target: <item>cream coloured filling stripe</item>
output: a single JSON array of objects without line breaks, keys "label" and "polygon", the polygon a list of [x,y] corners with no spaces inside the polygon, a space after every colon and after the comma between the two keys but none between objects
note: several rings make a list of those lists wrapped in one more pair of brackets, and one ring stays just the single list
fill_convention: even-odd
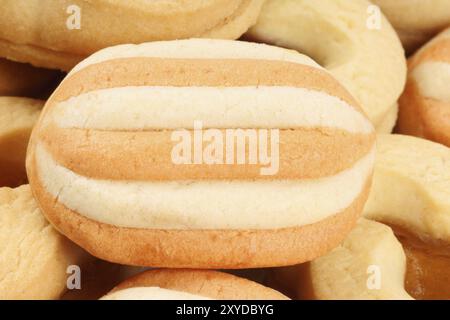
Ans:
[{"label": "cream coloured filling stripe", "polygon": [[373,167],[375,148],[352,167],[334,176],[311,180],[242,181],[238,180],[149,182],[96,180],[78,175],[64,167],[58,165],[42,145],[37,143],[35,153],[38,174],[43,187],[64,206],[90,219],[116,226],[156,229],[270,229],[300,226],[314,223],[340,212],[351,205],[361,192]]},{"label": "cream coloured filling stripe", "polygon": [[156,287],[133,287],[120,290],[110,293],[100,299],[103,300],[210,300],[210,298],[205,297],[185,292],[167,289]]},{"label": "cream coloured filling stripe", "polygon": [[68,128],[107,130],[125,130],[193,128],[194,121],[202,121],[204,128],[273,128],[322,127],[343,129],[353,133],[369,133],[373,131],[372,124],[362,114],[342,100],[323,92],[303,88],[262,86],[254,87],[183,87],[148,86],[144,87],[127,87],[103,89],[85,93],[56,104],[51,110],[49,120],[53,120],[59,127]]},{"label": "cream coloured filling stripe", "polygon": [[144,57],[176,59],[180,58],[185,59],[255,59],[285,61],[297,63],[314,67],[325,70],[310,58],[295,51],[263,44],[259,44],[242,41],[211,39],[186,39],[188,40],[166,41],[158,41],[133,45],[135,44],[127,44],[119,45],[103,49],[95,53],[75,66],[69,74],[73,74],[90,65],[91,65],[114,59]]},{"label": "cream coloured filling stripe", "polygon": [[438,62],[428,61],[430,62],[425,62],[419,65],[413,70],[412,75],[418,86],[421,94],[426,97],[438,100],[444,102],[450,102],[450,64],[443,62]]}]

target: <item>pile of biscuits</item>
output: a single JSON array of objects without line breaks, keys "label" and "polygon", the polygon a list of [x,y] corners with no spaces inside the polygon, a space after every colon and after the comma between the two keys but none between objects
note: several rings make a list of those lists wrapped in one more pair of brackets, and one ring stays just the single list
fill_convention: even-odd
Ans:
[{"label": "pile of biscuits", "polygon": [[450,299],[450,2],[445,0],[416,1],[406,0],[222,0],[165,1],[4,0],[0,9],[0,299],[347,299]]}]

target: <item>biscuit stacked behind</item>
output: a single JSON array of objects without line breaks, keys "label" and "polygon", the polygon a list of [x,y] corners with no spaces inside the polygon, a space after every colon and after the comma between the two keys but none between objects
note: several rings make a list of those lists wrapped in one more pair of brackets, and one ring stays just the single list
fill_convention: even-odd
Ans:
[{"label": "biscuit stacked behind", "polygon": [[373,3],[379,5],[384,13],[388,18],[390,22],[395,28],[401,39],[407,53],[411,53],[429,40],[438,33],[450,25],[450,1],[446,0],[372,0]]},{"label": "biscuit stacked behind", "polygon": [[87,56],[102,48],[124,43],[139,43],[149,41],[178,39],[196,37],[235,39],[242,35],[256,20],[264,0],[195,0],[151,1],[141,0],[133,1],[99,0],[94,1],[82,0],[63,0],[43,2],[39,0],[2,0],[0,15],[0,55],[18,61],[31,63],[36,66],[68,71],[77,63]]},{"label": "biscuit stacked behind", "polygon": [[101,299],[110,300],[206,300],[210,299],[225,300],[285,300],[288,298],[274,290],[248,280],[224,273],[213,271],[191,270],[151,270],[135,276],[125,281],[116,287]]},{"label": "biscuit stacked behind", "polygon": [[[258,267],[293,264],[312,259],[337,245],[354,224],[367,197],[374,157],[374,135],[372,126],[348,92],[324,70],[307,57],[281,48],[242,42],[219,40],[183,40],[113,47],[101,51],[79,64],[66,78],[47,103],[30,144],[27,167],[33,190],[47,218],[71,239],[98,257],[125,264],[174,267],[225,268]],[[248,129],[266,137],[271,148],[266,156],[277,162],[276,171],[263,161],[238,163],[236,152],[231,163],[203,163],[193,156],[192,163],[180,164],[173,161],[173,132],[195,135],[199,129],[193,130],[196,122],[201,122],[204,130],[212,129],[219,136],[228,129]],[[248,160],[251,152],[247,146],[243,155]],[[259,156],[267,152],[260,144]]]},{"label": "biscuit stacked behind", "polygon": [[40,111],[44,104],[43,101],[25,98],[11,97],[0,97],[0,187],[4,186],[15,187],[20,185],[26,183],[27,179],[25,169],[25,157],[30,134],[33,127],[38,118]]},{"label": "biscuit stacked behind", "polygon": [[450,146],[450,29],[447,29],[418,51],[409,61],[409,73],[407,85],[405,91],[400,99],[400,110],[397,128],[400,133],[418,136]]}]

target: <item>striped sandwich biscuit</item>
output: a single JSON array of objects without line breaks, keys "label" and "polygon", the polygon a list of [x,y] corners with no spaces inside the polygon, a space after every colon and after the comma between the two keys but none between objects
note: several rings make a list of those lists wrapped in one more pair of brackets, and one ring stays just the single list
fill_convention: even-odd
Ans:
[{"label": "striped sandwich biscuit", "polygon": [[400,99],[400,106],[399,119],[397,127],[399,133],[413,135],[438,142],[450,146],[450,33],[450,29],[447,29],[418,51],[409,61],[409,73],[407,85],[405,91]]},{"label": "striped sandwich biscuit", "polygon": [[374,153],[374,129],[353,98],[334,78],[310,59],[293,51],[265,45],[234,41],[194,39],[112,47],[98,52],[75,67],[48,101],[32,137],[27,158],[27,168],[33,190],[48,219],[71,239],[98,257],[118,263],[161,267],[236,268],[286,265],[310,260],[337,245],[354,224],[366,199],[372,172]]}]

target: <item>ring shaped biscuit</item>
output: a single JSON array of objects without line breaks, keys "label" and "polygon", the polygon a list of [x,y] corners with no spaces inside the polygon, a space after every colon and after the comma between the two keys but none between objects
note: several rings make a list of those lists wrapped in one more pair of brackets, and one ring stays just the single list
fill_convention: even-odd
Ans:
[{"label": "ring shaped biscuit", "polygon": [[16,62],[1,58],[0,59],[0,96],[13,96],[36,97],[42,97],[51,89],[51,85],[58,79],[59,71],[36,68],[30,65]]},{"label": "ring shaped biscuit", "polygon": [[67,289],[67,268],[71,265],[80,265],[84,258],[82,250],[58,233],[44,218],[35,201],[28,185],[13,189],[5,187],[0,188],[0,299],[58,299]]},{"label": "ring shaped biscuit", "polygon": [[276,291],[252,281],[225,273],[215,271],[172,269],[150,270],[135,276],[122,283],[109,292],[102,300],[207,300],[211,299],[218,300],[287,300],[287,297]]},{"label": "ring shaped biscuit", "polygon": [[25,161],[27,146],[32,128],[37,120],[44,103],[44,101],[25,98],[11,97],[0,97],[0,186],[16,187],[27,182],[25,167]]},{"label": "ring shaped biscuit", "polygon": [[386,19],[381,15],[381,29],[372,29],[368,28],[369,18],[367,11],[370,4],[367,0],[268,0],[264,5],[257,23],[247,33],[248,38],[254,40],[297,50],[310,56],[331,72],[360,102],[365,112],[379,133],[387,133],[391,132],[395,124],[397,108],[397,100],[403,90],[406,77],[406,64],[403,50],[396,34]]},{"label": "ring shaped biscuit", "polygon": [[[28,174],[33,191],[47,218],[67,236],[97,257],[122,264],[165,267],[212,268],[237,268],[285,265],[311,260],[336,246],[352,228],[362,209],[368,193],[374,158],[375,137],[373,127],[350,94],[326,71],[307,57],[290,50],[248,42],[192,39],[112,47],[98,52],[75,67],[50,98],[33,133],[27,156]],[[194,139],[196,146],[191,150]]]},{"label": "ring shaped biscuit", "polygon": [[411,53],[429,40],[439,32],[450,26],[450,2],[447,0],[429,0],[425,1],[419,0],[372,0],[372,2],[380,6],[382,10],[396,30],[407,52]]},{"label": "ring shaped biscuit", "polygon": [[414,137],[397,135],[380,135],[378,141],[377,157],[372,188],[364,212],[364,218],[340,246],[323,256],[307,264],[279,270],[273,276],[273,282],[297,298],[340,299],[450,299],[449,281],[450,277],[450,149],[441,145]]},{"label": "ring shaped biscuit", "polygon": [[417,52],[409,61],[409,72],[408,79],[405,91],[399,101],[400,106],[399,119],[397,126],[397,132],[404,134],[413,135],[438,142],[450,147],[450,36],[450,28],[436,37]]},{"label": "ring shaped biscuit", "polygon": [[18,61],[30,63],[36,66],[67,71],[87,56],[103,48],[124,43],[138,43],[161,40],[171,40],[195,37],[237,39],[256,21],[264,0],[193,0],[155,1],[139,0],[135,1],[103,0],[90,1],[86,0],[73,0],[51,1],[44,4],[39,0],[3,0],[0,15],[0,55]]}]

